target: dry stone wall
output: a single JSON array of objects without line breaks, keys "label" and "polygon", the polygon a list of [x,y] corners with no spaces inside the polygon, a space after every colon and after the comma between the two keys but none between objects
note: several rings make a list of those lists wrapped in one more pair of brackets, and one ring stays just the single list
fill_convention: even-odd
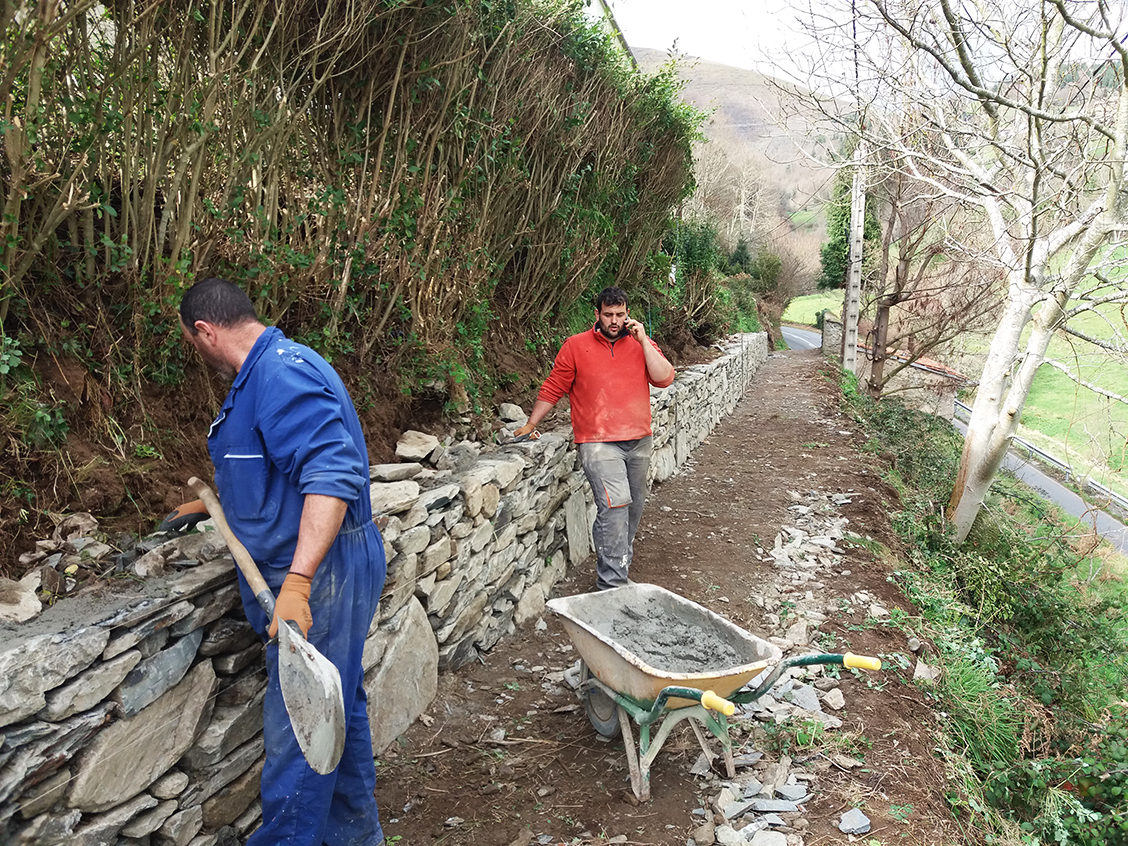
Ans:
[{"label": "dry stone wall", "polygon": [[[35,566],[14,605],[24,608],[46,581],[68,571],[68,560],[119,578],[101,580],[22,622],[0,624],[0,842],[17,846],[211,846],[242,841],[260,822],[258,795],[263,758],[261,711],[265,687],[264,646],[243,618],[231,557],[215,531],[144,539],[145,553],[128,561],[97,537],[90,518],[60,524],[60,532],[27,558]],[[591,498],[567,431],[501,447],[466,442],[446,445],[419,437],[417,460],[373,467],[372,501],[388,552],[389,579],[363,655],[374,747],[377,755],[413,722],[434,698],[439,671],[458,667],[543,612],[545,600],[568,566],[583,563],[590,551]],[[715,362],[684,370],[670,388],[652,390],[655,438],[652,478],[667,479],[733,406],[768,353],[766,336],[737,336]]]}]

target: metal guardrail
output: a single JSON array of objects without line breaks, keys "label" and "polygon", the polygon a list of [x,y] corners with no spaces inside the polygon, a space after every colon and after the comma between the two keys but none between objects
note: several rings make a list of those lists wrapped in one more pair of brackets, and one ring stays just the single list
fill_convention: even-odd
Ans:
[{"label": "metal guardrail", "polygon": [[[1047,453],[1016,435],[1012,440],[1012,449],[1038,461],[1051,466],[1063,474],[1067,481],[1073,480],[1075,475],[1070,465]],[[1080,477],[1080,486],[1083,491],[1105,499],[1122,509],[1128,510],[1128,498],[1087,477]],[[967,405],[955,399],[955,416],[963,422],[968,422],[971,410]]]}]

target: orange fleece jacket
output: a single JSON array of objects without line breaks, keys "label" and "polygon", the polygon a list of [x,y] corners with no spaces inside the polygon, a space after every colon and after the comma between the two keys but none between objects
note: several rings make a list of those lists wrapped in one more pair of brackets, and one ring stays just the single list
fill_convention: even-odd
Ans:
[{"label": "orange fleece jacket", "polygon": [[[593,329],[571,336],[562,345],[550,374],[540,389],[538,399],[554,404],[565,394],[569,395],[574,438],[576,443],[625,441],[652,435],[649,386],[665,387],[672,383],[673,377],[662,383],[652,382],[647,372],[643,348],[634,338],[626,334],[611,342],[594,326]],[[661,354],[657,345],[647,337],[648,342]]]}]

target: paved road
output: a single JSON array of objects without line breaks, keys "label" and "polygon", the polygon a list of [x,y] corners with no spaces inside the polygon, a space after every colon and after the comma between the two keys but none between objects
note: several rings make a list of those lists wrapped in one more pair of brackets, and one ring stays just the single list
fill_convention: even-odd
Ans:
[{"label": "paved road", "polygon": [[789,349],[797,349],[801,350],[821,348],[821,332],[784,325],[782,329],[783,338]]},{"label": "paved road", "polygon": [[[1057,505],[1066,513],[1076,518],[1084,518],[1089,525],[1095,525],[1096,531],[1122,552],[1128,555],[1128,527],[1103,511],[1098,510],[1074,492],[1043,472],[1026,457],[1013,451],[1007,455],[1004,466],[1044,498]],[[821,347],[821,332],[784,325],[781,330],[789,349],[803,350]],[[966,433],[966,427],[959,419],[952,422],[961,433]]]},{"label": "paved road", "polygon": [[[1128,528],[1122,523],[1084,500],[1075,492],[1044,473],[1030,460],[1012,450],[1004,461],[1004,467],[1044,498],[1060,507],[1064,512],[1076,518],[1083,518],[1086,524],[1095,526],[1096,531],[1123,553],[1128,554]],[[961,421],[953,419],[953,424],[962,434],[966,434],[966,425]]]}]

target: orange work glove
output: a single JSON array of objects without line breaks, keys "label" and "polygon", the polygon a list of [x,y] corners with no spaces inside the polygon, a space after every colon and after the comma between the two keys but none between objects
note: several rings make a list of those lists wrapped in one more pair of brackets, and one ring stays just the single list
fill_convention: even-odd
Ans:
[{"label": "orange work glove", "polygon": [[196,524],[208,518],[209,515],[201,500],[196,500],[179,505],[174,511],[167,515],[155,531],[160,532],[186,532],[194,528]]},{"label": "orange work glove", "polygon": [[312,616],[309,604],[312,580],[305,576],[293,573],[289,573],[284,580],[275,604],[275,613],[267,634],[272,638],[277,635],[279,620],[293,621],[302,632],[303,637],[308,636],[308,632],[312,626]]}]

